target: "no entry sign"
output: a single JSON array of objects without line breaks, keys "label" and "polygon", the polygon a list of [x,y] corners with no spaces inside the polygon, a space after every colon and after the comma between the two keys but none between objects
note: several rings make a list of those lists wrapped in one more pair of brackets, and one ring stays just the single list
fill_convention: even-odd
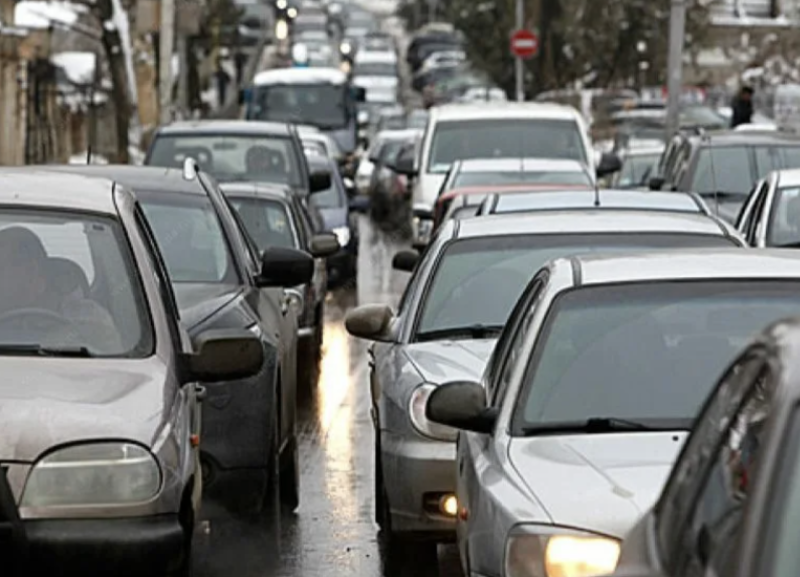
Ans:
[{"label": "no entry sign", "polygon": [[511,53],[516,57],[526,59],[532,58],[538,53],[539,43],[538,35],[528,30],[516,30],[511,37],[510,45]]}]

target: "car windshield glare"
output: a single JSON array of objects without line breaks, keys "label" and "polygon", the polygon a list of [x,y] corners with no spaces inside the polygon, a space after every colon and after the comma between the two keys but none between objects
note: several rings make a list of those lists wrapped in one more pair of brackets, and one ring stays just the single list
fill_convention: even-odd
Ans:
[{"label": "car windshield glare", "polygon": [[186,158],[194,158],[202,169],[220,182],[270,182],[298,186],[303,185],[297,154],[291,140],[287,137],[277,136],[248,135],[200,134],[188,134],[184,135],[161,135],[156,137],[147,161],[148,165],[172,168],[182,168]]},{"label": "car windshield glare", "polygon": [[454,335],[466,327],[503,327],[512,309],[528,282],[543,265],[553,259],[575,254],[642,251],[663,248],[684,248],[737,246],[723,236],[680,234],[654,234],[637,232],[629,234],[590,234],[514,235],[460,239],[452,241],[444,248],[437,267],[431,276],[415,328],[415,340],[420,341],[448,338],[451,331]]},{"label": "car windshield glare", "polygon": [[433,138],[427,172],[436,173],[446,173],[454,161],[481,158],[543,158],[576,160],[583,163],[587,162],[584,144],[577,122],[569,120],[529,119],[516,119],[507,120],[490,119],[463,121],[448,121],[438,123]]},{"label": "car windshield glare", "polygon": [[589,185],[593,184],[587,173],[583,172],[551,171],[532,172],[510,171],[488,171],[486,172],[462,172],[454,180],[453,188],[471,186],[522,184],[544,184]]},{"label": "car windshield glare", "polygon": [[199,195],[140,192],[139,196],[147,219],[154,233],[156,241],[163,256],[172,283],[214,283],[227,284],[240,282],[221,224],[208,197]]},{"label": "car windshield glare", "polygon": [[512,425],[515,434],[524,434],[524,430],[555,423],[579,422],[598,417],[633,421],[652,425],[674,423],[675,428],[689,428],[704,399],[726,367],[756,334],[775,321],[795,314],[800,303],[800,283],[795,281],[706,280],[637,283],[586,287],[564,292],[554,301],[526,370]]},{"label": "car windshield glare", "polygon": [[0,312],[0,354],[41,354],[92,357],[141,357],[151,354],[154,342],[152,327],[142,289],[124,233],[116,220],[83,214],[38,210],[27,211],[3,209],[0,213]]},{"label": "car windshield glare", "polygon": [[230,202],[238,214],[247,232],[254,242],[260,252],[272,247],[297,248],[299,244],[286,207],[282,202],[266,199],[249,197],[251,198],[231,198]]}]

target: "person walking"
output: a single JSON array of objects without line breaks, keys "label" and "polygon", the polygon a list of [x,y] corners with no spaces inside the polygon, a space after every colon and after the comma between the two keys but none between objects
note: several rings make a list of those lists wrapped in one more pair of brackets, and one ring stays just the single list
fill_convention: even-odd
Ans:
[{"label": "person walking", "polygon": [[753,105],[752,99],[754,92],[753,88],[748,86],[743,86],[739,93],[734,99],[732,105],[733,114],[732,115],[731,128],[735,128],[740,125],[752,123]]}]

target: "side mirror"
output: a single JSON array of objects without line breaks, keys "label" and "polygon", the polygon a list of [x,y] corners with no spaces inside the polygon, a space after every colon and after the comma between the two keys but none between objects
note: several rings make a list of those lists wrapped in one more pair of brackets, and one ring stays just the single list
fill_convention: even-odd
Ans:
[{"label": "side mirror", "polygon": [[413,216],[418,219],[423,220],[433,220],[434,216],[433,210],[426,206],[418,206],[413,206]]},{"label": "side mirror", "polygon": [[353,94],[355,101],[361,103],[366,102],[366,88],[358,86],[353,86]]},{"label": "side mirror", "polygon": [[320,169],[312,172],[309,177],[310,191],[311,194],[327,190],[332,186],[332,181],[330,170],[324,170]]},{"label": "side mirror", "polygon": [[397,157],[394,165],[390,167],[393,170],[398,173],[406,176],[412,178],[416,176],[417,172],[414,165],[413,150],[409,151],[402,151]]},{"label": "side mirror", "polygon": [[310,252],[314,257],[321,258],[325,258],[335,254],[339,251],[340,247],[338,240],[335,234],[331,233],[322,233],[312,237],[310,241]]},{"label": "side mirror", "polygon": [[600,160],[596,169],[596,174],[598,178],[602,178],[617,172],[622,169],[622,162],[619,156],[610,152],[606,152],[601,155]]},{"label": "side mirror", "polygon": [[260,339],[248,331],[239,329],[212,329],[203,332],[195,338],[193,343],[195,352],[188,356],[188,363],[192,378],[204,382],[213,382],[242,379],[254,376],[260,371],[264,361],[264,351]]},{"label": "side mirror", "polygon": [[420,254],[417,252],[404,250],[395,254],[392,261],[392,265],[395,270],[407,272],[413,272],[420,258]]},{"label": "side mirror", "polygon": [[665,183],[665,179],[660,176],[656,176],[650,178],[648,182],[648,188],[652,191],[661,191]]},{"label": "side mirror", "polygon": [[350,311],[345,320],[345,327],[349,334],[359,338],[381,342],[392,342],[395,336],[394,331],[394,313],[388,305],[364,305]]},{"label": "side mirror", "polygon": [[296,249],[281,247],[270,247],[263,251],[261,265],[262,269],[256,280],[257,287],[290,287],[308,283],[312,279],[315,267],[313,257],[307,253]]},{"label": "side mirror", "polygon": [[430,395],[426,408],[426,417],[433,422],[450,427],[479,433],[490,434],[493,430],[497,417],[497,413],[488,407],[485,389],[478,383],[466,381],[456,381],[441,385]]},{"label": "side mirror", "polygon": [[369,196],[361,195],[355,195],[349,199],[349,210],[353,212],[365,214],[369,212],[370,206],[370,200]]}]

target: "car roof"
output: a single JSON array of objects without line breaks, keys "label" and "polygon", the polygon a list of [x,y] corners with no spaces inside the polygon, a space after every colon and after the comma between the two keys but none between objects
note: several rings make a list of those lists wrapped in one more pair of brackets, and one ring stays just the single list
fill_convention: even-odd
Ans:
[{"label": "car roof", "polygon": [[0,167],[0,204],[103,213],[109,215],[117,215],[117,209],[114,199],[114,181],[107,178],[86,176],[82,174],[59,174],[42,166],[33,167]]},{"label": "car roof", "polygon": [[287,136],[291,134],[291,125],[287,123],[264,121],[238,120],[194,120],[175,122],[158,128],[158,135],[175,134],[222,134],[261,135],[265,134]]},{"label": "car roof", "polygon": [[726,231],[715,219],[700,213],[637,210],[558,210],[513,214],[490,215],[459,220],[457,238],[470,237],[532,234],[579,233],[675,233],[726,236]]},{"label": "car roof", "polygon": [[337,68],[331,67],[311,67],[309,68],[281,68],[266,70],[256,74],[253,81],[253,85],[258,86],[270,85],[291,84],[326,83],[337,84],[347,84],[347,75],[342,71]]},{"label": "car roof", "polygon": [[[727,130],[725,131],[716,131],[707,133],[702,136],[702,140],[706,146],[737,145],[736,144],[746,145],[778,143],[800,146],[800,137],[790,133],[771,131],[745,131]],[[698,138],[697,134],[692,137]]]},{"label": "car roof", "polygon": [[529,172],[585,172],[586,168],[583,164],[575,160],[563,159],[525,158],[484,158],[480,159],[469,159],[460,161],[459,172],[465,173],[476,172],[510,171]]},{"label": "car roof", "polygon": [[435,106],[430,109],[431,118],[437,121],[478,120],[483,120],[517,118],[533,118],[563,120],[576,120],[579,114],[574,108],[564,105],[550,103],[528,102],[493,102],[488,105],[484,103],[463,103]]},{"label": "car roof", "polygon": [[[573,191],[594,191],[594,187],[588,183],[584,184],[564,184],[542,183],[522,183],[518,184],[501,184],[459,186],[446,191],[439,196],[439,201],[460,197],[464,197],[502,195],[515,193],[534,194],[538,194],[542,192],[548,192],[569,193]],[[480,204],[481,200],[474,201],[474,206]]]},{"label": "car roof", "polygon": [[[496,195],[493,210],[499,213],[506,214],[515,212],[598,208],[602,210],[638,210],[698,213],[708,213],[706,205],[695,195],[687,193],[669,192],[602,189],[596,191],[583,189],[563,191],[554,190],[539,192],[507,192]],[[599,198],[599,206],[595,205]]]},{"label": "car roof", "polygon": [[183,169],[151,166],[125,165],[115,165],[56,165],[41,167],[52,172],[69,173],[79,175],[93,176],[108,179],[134,191],[155,191],[169,193],[192,194],[206,196],[207,194],[201,184],[195,179],[184,179]]},{"label": "car roof", "polygon": [[244,198],[243,197],[253,198],[253,197],[274,199],[275,200],[288,201],[293,193],[289,188],[278,184],[234,182],[236,183],[224,183],[219,185],[226,197]]},{"label": "car roof", "polygon": [[623,255],[579,255],[556,260],[553,264],[554,269],[568,268],[573,278],[579,278],[582,285],[680,280],[734,279],[800,279],[800,259],[795,251],[772,249],[754,251],[737,248],[712,248],[714,249],[664,250]]},{"label": "car roof", "polygon": [[778,187],[789,186],[800,186],[800,169],[786,169],[784,170],[776,171],[778,180]]}]

